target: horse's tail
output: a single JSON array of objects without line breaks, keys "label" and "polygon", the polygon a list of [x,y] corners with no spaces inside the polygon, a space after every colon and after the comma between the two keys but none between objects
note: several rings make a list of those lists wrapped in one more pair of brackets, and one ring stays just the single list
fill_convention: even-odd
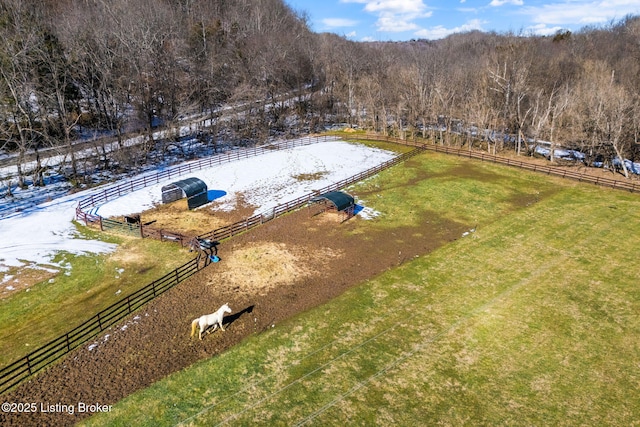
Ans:
[{"label": "horse's tail", "polygon": [[192,322],[191,335],[189,336],[193,337],[195,335],[196,329],[198,326],[199,319],[194,319]]}]

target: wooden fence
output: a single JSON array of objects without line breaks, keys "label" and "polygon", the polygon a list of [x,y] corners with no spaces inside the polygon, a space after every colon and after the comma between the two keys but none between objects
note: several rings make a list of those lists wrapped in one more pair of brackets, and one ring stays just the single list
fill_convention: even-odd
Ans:
[{"label": "wooden fence", "polygon": [[[57,360],[133,312],[157,296],[199,271],[200,265],[196,258],[150,284],[120,300],[72,330],[0,370],[0,394]],[[225,227],[204,234],[199,237],[223,240],[251,229],[263,223],[303,206],[318,194],[343,188],[351,184],[374,175],[383,170],[399,163],[423,151],[422,146],[379,165],[317,191],[277,206],[267,214],[259,214]],[[111,229],[133,234],[146,236],[150,229],[142,228],[137,224],[122,223],[84,212],[78,208],[76,212],[79,217],[90,223],[98,223],[103,230]],[[161,232],[159,236],[153,236],[175,241],[179,240],[184,245],[189,242],[183,242],[184,236],[175,233]]]},{"label": "wooden fence", "polygon": [[[168,274],[120,300],[69,332],[43,346],[0,370],[0,394],[4,392],[89,340],[162,293],[199,271],[200,265],[195,258]],[[386,162],[321,189],[274,207],[271,211],[252,216],[236,223],[197,236],[220,241],[244,232],[257,226],[301,207],[310,202],[312,198],[324,193],[342,189],[352,184],[375,175],[384,170],[427,150],[487,161],[590,183],[640,193],[640,186],[634,183],[590,176],[556,167],[539,165],[483,153],[436,145],[421,144],[410,140],[401,140],[396,138],[367,135],[366,137],[346,136],[341,139],[365,139],[391,142],[417,147],[411,151],[398,156]],[[86,208],[95,206],[121,194],[155,183],[162,179],[159,174],[152,179],[142,178],[108,190],[96,196],[92,196],[80,202],[76,211],[77,218],[89,223],[99,223],[102,230],[111,227],[119,228],[123,225],[113,225],[119,221],[107,220],[96,215],[84,212]],[[148,236],[164,239],[183,242],[185,236],[173,233],[158,232],[159,236],[151,236],[154,231]],[[126,232],[143,236],[146,231],[133,224],[126,224]],[[248,154],[233,159],[250,157]]]},{"label": "wooden fence", "polygon": [[151,300],[194,274],[201,269],[200,265],[197,260],[193,259],[157,280],[130,294],[103,310],[72,330],[48,343],[9,365],[0,369],[0,394],[4,392],[65,355],[121,320]]},{"label": "wooden fence", "polygon": [[168,230],[156,229],[150,227],[146,227],[138,223],[130,223],[106,218],[81,211],[78,206],[76,208],[76,218],[83,221],[87,225],[91,225],[99,227],[101,231],[113,231],[124,234],[146,238],[153,238],[162,241],[178,242],[184,247],[188,246],[194,236],[189,236]]},{"label": "wooden fence", "polygon": [[277,150],[288,149],[330,140],[337,140],[337,137],[324,135],[320,136],[314,136],[258,147],[234,150],[189,163],[177,166],[149,175],[145,175],[121,184],[110,187],[102,191],[80,200],[76,209],[76,219],[83,220],[87,225],[99,222],[99,216],[90,212],[95,207],[106,202],[120,197],[131,192],[153,185],[172,178],[177,178],[189,173],[193,173],[206,168],[260,155]]},{"label": "wooden fence", "polygon": [[540,165],[525,161],[517,160],[511,158],[498,156],[471,150],[432,144],[427,144],[423,145],[411,140],[402,140],[398,138],[367,134],[366,138],[348,135],[341,138],[346,140],[353,139],[375,140],[395,143],[412,146],[417,145],[423,146],[426,150],[438,152],[486,161],[510,166],[532,171],[593,184],[633,192],[640,192],[640,184],[630,181],[624,181],[594,176],[577,172],[554,166]]}]

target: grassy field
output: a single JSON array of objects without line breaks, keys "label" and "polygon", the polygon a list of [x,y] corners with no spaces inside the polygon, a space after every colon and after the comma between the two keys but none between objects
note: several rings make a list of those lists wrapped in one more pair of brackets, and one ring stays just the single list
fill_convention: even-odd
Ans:
[{"label": "grassy field", "polygon": [[333,301],[252,337],[222,355],[197,364],[119,402],[110,413],[87,419],[86,425],[361,425],[640,425],[640,260],[637,255],[640,230],[640,196],[427,152],[350,189],[382,214],[376,220],[359,222],[364,234],[367,227],[396,227],[426,220],[452,220],[478,225],[474,232],[357,286]]},{"label": "grassy field", "polygon": [[60,253],[55,261],[69,266],[69,274],[60,273],[49,279],[0,300],[0,366],[5,366],[74,328],[98,312],[191,259],[194,255],[176,245],[152,240],[109,235],[80,227],[86,236],[118,244],[118,249],[110,254],[89,256]]}]

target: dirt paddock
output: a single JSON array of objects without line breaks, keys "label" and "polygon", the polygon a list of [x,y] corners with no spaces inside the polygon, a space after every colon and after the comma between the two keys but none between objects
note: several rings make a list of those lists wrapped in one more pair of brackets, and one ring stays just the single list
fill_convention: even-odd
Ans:
[{"label": "dirt paddock", "polygon": [[[313,216],[306,208],[272,221],[221,244],[218,253],[221,259],[145,306],[126,321],[66,356],[62,361],[44,370],[3,397],[3,401],[56,403],[75,405],[79,402],[111,404],[148,385],[199,360],[213,356],[233,346],[251,334],[258,333],[298,313],[319,305],[339,295],[352,286],[418,255],[426,253],[460,236],[468,225],[442,222],[427,217],[421,226],[387,231],[352,232],[365,226],[367,220],[355,217],[343,222],[343,215],[329,212]],[[12,415],[0,413],[0,426],[72,425],[88,414],[39,413]],[[208,335],[201,341],[189,337],[191,321],[201,315],[215,312],[223,303],[228,303],[234,312],[225,317],[226,332],[217,331]]]}]

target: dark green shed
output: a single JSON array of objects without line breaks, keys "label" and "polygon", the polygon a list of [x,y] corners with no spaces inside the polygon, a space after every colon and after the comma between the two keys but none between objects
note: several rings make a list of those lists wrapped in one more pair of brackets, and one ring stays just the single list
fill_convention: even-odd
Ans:
[{"label": "dark green shed", "polygon": [[208,203],[208,191],[206,183],[199,179],[194,177],[181,180],[162,187],[162,201],[164,204],[173,202],[187,196],[188,209],[193,209],[205,204]]},{"label": "dark green shed", "polygon": [[334,191],[325,193],[315,197],[309,201],[313,204],[321,203],[325,205],[325,209],[322,211],[333,210],[346,214],[347,219],[353,216],[355,211],[355,202],[353,196],[341,191]]}]

